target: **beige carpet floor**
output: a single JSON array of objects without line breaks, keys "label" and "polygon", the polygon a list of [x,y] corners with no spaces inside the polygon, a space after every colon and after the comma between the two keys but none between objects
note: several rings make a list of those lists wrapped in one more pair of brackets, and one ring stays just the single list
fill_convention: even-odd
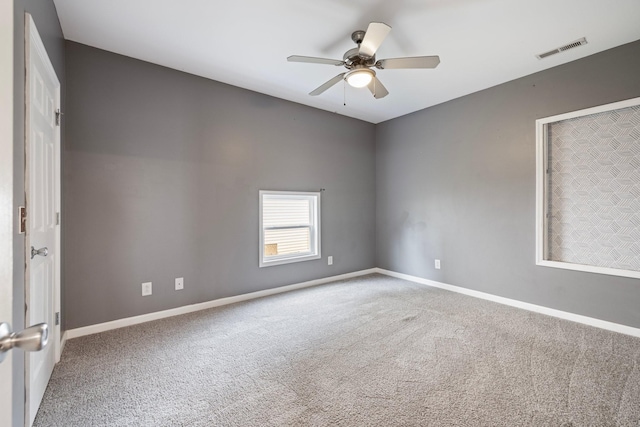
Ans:
[{"label": "beige carpet floor", "polygon": [[69,341],[55,370],[34,425],[39,426],[518,426],[640,426],[640,339],[610,332],[384,276],[372,275],[106,332]]}]

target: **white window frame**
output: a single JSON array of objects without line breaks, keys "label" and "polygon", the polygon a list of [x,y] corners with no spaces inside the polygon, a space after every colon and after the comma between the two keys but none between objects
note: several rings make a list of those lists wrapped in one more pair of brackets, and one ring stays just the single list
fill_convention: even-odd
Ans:
[{"label": "white window frame", "polygon": [[[259,190],[259,267],[266,267],[319,259],[321,258],[321,201],[320,192],[273,191],[271,190]],[[264,249],[263,205],[264,196],[269,196],[271,195],[296,198],[308,198],[311,202],[311,209],[310,246],[312,250],[308,253],[298,254],[287,254],[279,256],[270,256],[269,260],[265,260]]]},{"label": "white window frame", "polygon": [[636,106],[640,105],[640,97],[622,101],[536,120],[536,264],[542,266],[595,273],[635,278],[640,278],[640,271],[620,269],[555,261],[549,260],[547,244],[548,224],[546,213],[549,207],[547,194],[548,182],[548,176],[546,172],[548,168],[548,135],[547,128],[549,124],[569,119],[615,110]]}]

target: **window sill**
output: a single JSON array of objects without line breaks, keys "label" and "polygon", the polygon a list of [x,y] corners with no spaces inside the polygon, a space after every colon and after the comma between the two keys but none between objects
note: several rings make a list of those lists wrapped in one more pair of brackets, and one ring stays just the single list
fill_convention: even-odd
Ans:
[{"label": "window sill", "polygon": [[571,270],[610,275],[626,277],[640,279],[640,271],[627,270],[614,268],[602,267],[587,265],[545,260],[538,260],[536,264],[540,266],[565,269]]},{"label": "window sill", "polygon": [[294,257],[290,257],[265,261],[261,260],[259,266],[260,268],[286,264],[307,261],[320,259],[322,255],[318,254],[313,254],[311,255],[306,255]]}]

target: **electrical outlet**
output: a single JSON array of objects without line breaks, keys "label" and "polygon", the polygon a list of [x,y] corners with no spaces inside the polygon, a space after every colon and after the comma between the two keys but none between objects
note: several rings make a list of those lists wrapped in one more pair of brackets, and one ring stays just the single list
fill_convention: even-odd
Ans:
[{"label": "electrical outlet", "polygon": [[144,282],[146,283],[142,283],[142,296],[148,296],[152,295],[152,282]]},{"label": "electrical outlet", "polygon": [[328,256],[327,261],[328,265],[332,265],[333,263],[333,256]]},{"label": "electrical outlet", "polygon": [[441,264],[439,259],[436,259],[435,262],[435,267],[436,269],[440,269],[441,268]]},{"label": "electrical outlet", "polygon": [[175,281],[175,290],[180,290],[184,289],[184,278],[176,278]]}]

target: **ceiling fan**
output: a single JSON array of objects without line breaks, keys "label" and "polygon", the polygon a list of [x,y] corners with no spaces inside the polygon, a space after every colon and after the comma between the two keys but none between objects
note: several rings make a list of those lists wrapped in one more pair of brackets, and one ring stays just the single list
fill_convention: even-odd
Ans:
[{"label": "ceiling fan", "polygon": [[343,60],[339,60],[292,55],[286,59],[290,62],[296,62],[322,64],[338,66],[344,66],[348,71],[337,75],[308,94],[314,97],[321,94],[342,80],[344,80],[353,87],[360,88],[367,86],[376,99],[384,98],[389,92],[376,76],[376,72],[371,68],[384,69],[431,69],[436,67],[440,62],[439,56],[430,56],[408,57],[376,60],[375,54],[380,46],[392,28],[384,23],[371,22],[366,31],[359,30],[352,33],[351,38],[359,46],[349,50],[344,54]]}]

